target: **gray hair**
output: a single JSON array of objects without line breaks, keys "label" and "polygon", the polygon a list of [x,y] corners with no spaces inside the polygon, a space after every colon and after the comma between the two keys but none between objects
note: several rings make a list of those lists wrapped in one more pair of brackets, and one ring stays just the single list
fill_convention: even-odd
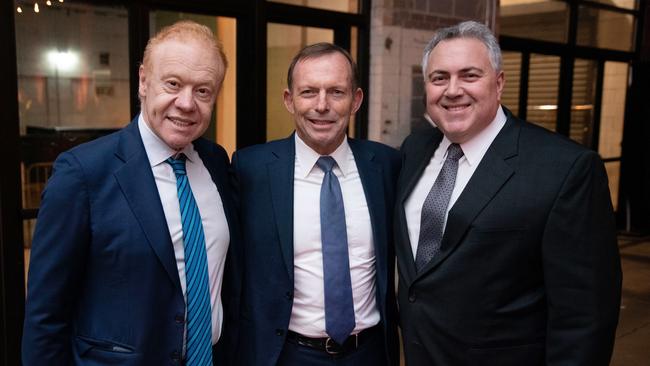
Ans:
[{"label": "gray hair", "polygon": [[493,33],[486,25],[473,21],[465,21],[453,26],[442,28],[438,30],[425,48],[422,63],[422,72],[425,79],[427,78],[426,71],[429,57],[433,49],[442,41],[461,38],[473,38],[482,42],[486,47],[488,51],[491,65],[497,73],[501,71],[502,63],[501,51],[497,40]]}]

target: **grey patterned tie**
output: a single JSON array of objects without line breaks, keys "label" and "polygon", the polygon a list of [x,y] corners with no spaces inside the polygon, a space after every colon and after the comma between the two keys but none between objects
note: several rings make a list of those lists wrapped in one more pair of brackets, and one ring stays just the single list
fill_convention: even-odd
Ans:
[{"label": "grey patterned tie", "polygon": [[454,143],[449,146],[447,152],[447,156],[442,168],[433,186],[427,196],[422,207],[420,231],[415,263],[418,272],[440,251],[440,247],[443,234],[443,226],[449,201],[454,188],[458,167],[458,160],[463,156],[463,152],[460,146]]}]

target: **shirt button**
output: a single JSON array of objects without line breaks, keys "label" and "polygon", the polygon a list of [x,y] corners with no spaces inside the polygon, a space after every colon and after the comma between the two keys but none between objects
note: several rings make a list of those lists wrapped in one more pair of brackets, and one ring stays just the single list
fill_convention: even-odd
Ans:
[{"label": "shirt button", "polygon": [[284,330],[282,329],[276,329],[276,335],[279,336],[283,336],[284,334]]}]

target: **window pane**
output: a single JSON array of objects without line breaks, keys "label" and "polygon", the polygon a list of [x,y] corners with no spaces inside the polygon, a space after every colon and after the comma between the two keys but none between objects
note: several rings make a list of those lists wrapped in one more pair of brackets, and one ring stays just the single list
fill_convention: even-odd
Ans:
[{"label": "window pane", "polygon": [[[120,128],[130,122],[130,96],[128,46],[128,13],[126,8],[117,6],[95,6],[86,4],[51,2],[50,7],[41,2],[37,13],[33,4],[17,1],[15,19],[18,84],[19,118],[21,141],[22,209],[37,209],[40,204],[40,195],[51,173],[52,163],[58,154],[74,146]],[[29,219],[23,222],[25,247],[30,248],[35,220]],[[28,211],[28,216],[34,215],[35,211]]]},{"label": "window pane", "polygon": [[180,20],[191,20],[209,27],[222,44],[228,63],[228,68],[216,101],[211,122],[203,137],[216,142],[223,146],[230,156],[236,148],[236,66],[237,62],[236,45],[236,18],[176,12],[160,11],[152,11],[150,15],[150,36],[155,35],[159,30]]},{"label": "window pane", "polygon": [[621,156],[621,148],[623,132],[626,94],[627,90],[628,70],[628,64],[620,62],[606,62],[605,65],[603,85],[603,93],[601,107],[599,146],[599,152],[603,158],[612,158]]},{"label": "window pane", "polygon": [[593,117],[595,93],[596,89],[597,71],[598,63],[592,60],[576,59],[574,65],[570,128],[570,138],[588,147],[592,145]]},{"label": "window pane", "polygon": [[610,193],[614,210],[617,210],[618,197],[619,189],[620,167],[620,161],[614,161],[612,162],[606,162],[605,165],[606,171],[608,176],[609,186]]},{"label": "window pane", "polygon": [[281,3],[308,7],[328,10],[351,13],[358,13],[359,9],[358,0],[271,0],[271,2]]},{"label": "window pane", "polygon": [[578,45],[612,49],[626,51],[633,51],[633,37],[635,25],[635,19],[633,15],[583,6],[579,6],[577,41]]},{"label": "window pane", "polygon": [[519,115],[519,94],[521,70],[521,62],[522,54],[518,52],[510,52],[504,51],[502,54],[502,66],[506,80],[503,92],[501,98],[501,103],[509,109],[515,115]]},{"label": "window pane", "polygon": [[591,0],[593,1],[604,4],[608,5],[612,5],[618,7],[627,9],[631,9],[633,10],[638,8],[638,1],[636,0]]},{"label": "window pane", "polygon": [[559,83],[560,57],[535,54],[531,54],[530,61],[527,109],[527,120],[553,131],[556,131],[558,89]]},{"label": "window pane", "polygon": [[36,131],[54,133],[58,131],[88,129],[112,129],[121,127],[130,120],[127,9],[119,7],[104,7],[76,4],[53,2],[51,6],[42,5],[37,13],[30,7],[15,16],[21,136]]},{"label": "window pane", "polygon": [[267,30],[267,128],[267,141],[288,137],[294,129],[293,119],[286,109],[283,103],[283,92],[287,87],[287,70],[292,59],[304,46],[320,42],[333,42],[334,34],[333,30],[329,29],[295,26],[290,25],[269,23]]},{"label": "window pane", "polygon": [[564,43],[567,41],[568,17],[569,10],[567,3],[559,1],[545,0],[501,0],[500,4],[499,27],[500,34],[509,36]]}]

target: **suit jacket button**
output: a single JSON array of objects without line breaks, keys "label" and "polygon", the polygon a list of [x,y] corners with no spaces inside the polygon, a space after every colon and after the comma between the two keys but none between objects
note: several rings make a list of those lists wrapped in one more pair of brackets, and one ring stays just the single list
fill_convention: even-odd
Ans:
[{"label": "suit jacket button", "polygon": [[180,314],[177,314],[174,319],[176,323],[180,324],[184,322],[184,316]]},{"label": "suit jacket button", "polygon": [[409,302],[413,303],[414,302],[416,301],[416,297],[415,293],[410,293],[408,298]]},{"label": "suit jacket button", "polygon": [[276,329],[276,335],[279,336],[283,336],[284,334],[284,330],[282,329]]},{"label": "suit jacket button", "polygon": [[293,295],[291,291],[287,291],[285,294],[285,297],[289,300],[291,300],[293,297]]}]

